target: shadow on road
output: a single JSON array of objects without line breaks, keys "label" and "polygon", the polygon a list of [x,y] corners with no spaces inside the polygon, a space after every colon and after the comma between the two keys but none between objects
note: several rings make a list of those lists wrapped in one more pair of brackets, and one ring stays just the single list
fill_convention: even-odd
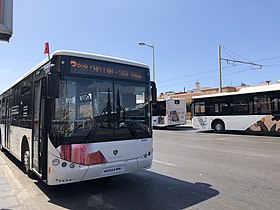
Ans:
[{"label": "shadow on road", "polygon": [[153,127],[154,130],[168,130],[172,131],[177,130],[184,130],[188,131],[189,130],[193,130],[193,127],[191,126],[173,126],[175,127],[169,126],[171,127]]},{"label": "shadow on road", "polygon": [[228,130],[217,132],[213,130],[203,130],[199,131],[199,130],[196,132],[201,133],[206,133],[223,134],[227,134],[240,135],[244,135],[261,136],[269,136],[276,137],[274,136],[279,137],[280,135],[280,133],[278,132],[265,132],[257,131],[259,132],[249,131],[233,130]]},{"label": "shadow on road", "polygon": [[[31,181],[49,198],[48,202],[57,206],[69,209],[129,209],[138,210],[158,209],[175,210],[184,209],[208,200],[220,194],[217,190],[213,189],[211,185],[206,183],[192,183],[184,181],[171,177],[149,171],[142,171],[140,172],[105,178],[58,186],[49,186],[35,176]],[[5,153],[6,157],[15,164],[18,168],[22,170],[22,164],[9,153]]]},{"label": "shadow on road", "polygon": [[219,194],[217,190],[212,189],[211,185],[203,183],[191,183],[183,181],[170,177],[148,171],[145,171],[137,173],[129,174],[106,178],[83,182],[65,185],[50,187],[41,182],[42,181],[36,183],[41,190],[49,197],[51,203],[69,209],[135,209],[173,209],[183,209],[207,200]]}]

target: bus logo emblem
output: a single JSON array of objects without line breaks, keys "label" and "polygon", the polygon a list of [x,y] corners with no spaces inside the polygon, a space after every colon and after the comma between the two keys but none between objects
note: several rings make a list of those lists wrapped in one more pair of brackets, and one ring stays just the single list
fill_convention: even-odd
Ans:
[{"label": "bus logo emblem", "polygon": [[115,155],[119,154],[118,153],[118,150],[114,150],[113,153]]}]

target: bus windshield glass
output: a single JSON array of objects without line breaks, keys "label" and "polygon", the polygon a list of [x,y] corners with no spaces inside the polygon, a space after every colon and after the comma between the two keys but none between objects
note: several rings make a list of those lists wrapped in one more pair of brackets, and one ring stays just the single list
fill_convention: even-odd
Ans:
[{"label": "bus windshield glass", "polygon": [[147,138],[151,137],[150,123],[149,120],[150,113],[148,95],[148,85],[121,81],[79,78],[67,77],[60,81],[59,88],[59,98],[55,99],[55,104],[51,127],[51,133],[50,137],[54,145],[58,146],[62,144],[74,144],[123,140]]}]

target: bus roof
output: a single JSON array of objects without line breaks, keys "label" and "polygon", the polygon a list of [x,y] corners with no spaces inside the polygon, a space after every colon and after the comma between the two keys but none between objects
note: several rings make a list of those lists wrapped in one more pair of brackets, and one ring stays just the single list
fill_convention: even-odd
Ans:
[{"label": "bus roof", "polygon": [[169,97],[165,98],[159,99],[156,101],[161,101],[174,100],[180,100],[185,101],[185,99],[183,98],[178,98]]},{"label": "bus roof", "polygon": [[74,51],[64,50],[58,50],[51,54],[53,55],[50,56],[61,55],[72,56],[84,58],[101,60],[110,62],[114,62],[123,64],[136,66],[144,68],[149,68],[149,66],[145,64],[134,61],[124,59],[115,57],[108,56],[96,54],[94,54],[83,52]]},{"label": "bus roof", "polygon": [[235,95],[239,95],[251,93],[266,92],[271,91],[275,91],[280,90],[280,85],[278,82],[277,84],[265,85],[261,86],[249,87],[241,88],[239,91],[235,92],[220,93],[212,94],[198,96],[194,96],[191,98],[195,99],[206,98],[215,97],[219,97]]},{"label": "bus roof", "polygon": [[[76,51],[62,50],[56,50],[58,51],[54,51],[50,56],[50,59],[51,59],[55,56],[63,55],[67,56],[71,56],[83,58],[93,59],[105,61],[118,63],[127,65],[131,65],[143,68],[149,68],[149,66],[148,65],[133,61],[120,58],[102,55]],[[47,58],[46,58],[32,68],[21,77],[5,89],[1,94],[5,92],[22,80],[31,74],[39,68],[48,62],[50,60]]]}]

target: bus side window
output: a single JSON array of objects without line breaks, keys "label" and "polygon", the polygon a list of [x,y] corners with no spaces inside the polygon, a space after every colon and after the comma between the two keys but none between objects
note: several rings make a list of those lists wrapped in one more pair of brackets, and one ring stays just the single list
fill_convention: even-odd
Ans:
[{"label": "bus side window", "polygon": [[257,97],[259,96],[254,97],[254,101],[255,113],[258,114],[270,114],[271,112],[271,108],[270,97],[265,95],[263,96]]},{"label": "bus side window", "polygon": [[280,101],[279,97],[278,99],[277,96],[274,96],[271,100],[271,112],[274,113],[279,113],[279,99]]},{"label": "bus side window", "polygon": [[202,115],[206,114],[205,113],[205,102],[195,102],[195,114]]}]

